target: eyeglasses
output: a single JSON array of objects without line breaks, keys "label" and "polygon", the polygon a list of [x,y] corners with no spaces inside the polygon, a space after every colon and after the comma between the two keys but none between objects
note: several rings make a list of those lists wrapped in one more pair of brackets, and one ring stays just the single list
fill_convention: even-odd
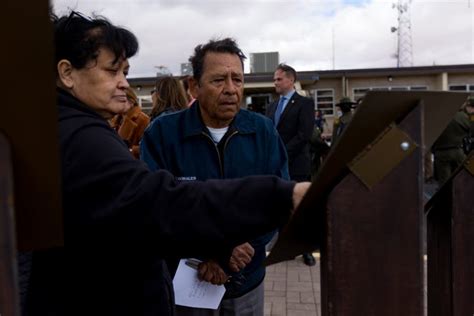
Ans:
[{"label": "eyeglasses", "polygon": [[94,23],[94,21],[92,18],[81,13],[76,11],[71,11],[69,15],[65,18],[60,18],[60,23],[64,23],[64,29],[68,30],[70,26],[74,27],[75,26],[77,22],[87,22]]}]

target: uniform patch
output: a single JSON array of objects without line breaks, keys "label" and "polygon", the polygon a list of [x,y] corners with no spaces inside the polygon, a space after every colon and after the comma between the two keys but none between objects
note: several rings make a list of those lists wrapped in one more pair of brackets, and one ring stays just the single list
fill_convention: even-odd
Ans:
[{"label": "uniform patch", "polygon": [[197,178],[194,176],[183,176],[181,177],[176,177],[174,178],[178,181],[195,181]]}]

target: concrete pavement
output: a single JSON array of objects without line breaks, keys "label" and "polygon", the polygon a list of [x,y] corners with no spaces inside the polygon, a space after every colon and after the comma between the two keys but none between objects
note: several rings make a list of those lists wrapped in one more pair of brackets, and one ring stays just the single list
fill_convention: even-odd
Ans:
[{"label": "concrete pavement", "polygon": [[320,262],[319,253],[315,253],[316,265],[310,268],[304,264],[301,256],[298,257],[291,261],[287,261],[269,266],[266,271],[265,286],[265,316],[321,316],[320,287]]}]

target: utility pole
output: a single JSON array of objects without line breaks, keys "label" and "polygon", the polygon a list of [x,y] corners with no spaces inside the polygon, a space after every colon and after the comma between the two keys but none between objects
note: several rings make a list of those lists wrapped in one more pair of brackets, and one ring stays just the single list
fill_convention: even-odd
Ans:
[{"label": "utility pole", "polygon": [[391,27],[391,33],[397,32],[397,67],[409,67],[413,66],[412,38],[411,25],[410,10],[411,0],[398,0],[397,4],[393,3],[392,7],[398,11],[398,27]]}]

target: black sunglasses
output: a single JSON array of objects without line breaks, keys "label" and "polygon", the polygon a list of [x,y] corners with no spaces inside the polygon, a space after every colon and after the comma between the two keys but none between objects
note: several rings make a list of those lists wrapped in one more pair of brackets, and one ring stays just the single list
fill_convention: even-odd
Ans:
[{"label": "black sunglasses", "polygon": [[76,11],[71,11],[69,17],[68,15],[68,19],[73,19],[71,18],[77,17],[81,18],[90,22],[94,21],[93,20],[92,18],[88,16],[83,14],[83,13]]},{"label": "black sunglasses", "polygon": [[71,11],[69,15],[62,23],[64,23],[64,28],[67,29],[72,25],[77,25],[74,23],[78,22],[78,18],[80,22],[86,22],[93,23],[94,21],[92,18],[81,13],[76,11]]}]

